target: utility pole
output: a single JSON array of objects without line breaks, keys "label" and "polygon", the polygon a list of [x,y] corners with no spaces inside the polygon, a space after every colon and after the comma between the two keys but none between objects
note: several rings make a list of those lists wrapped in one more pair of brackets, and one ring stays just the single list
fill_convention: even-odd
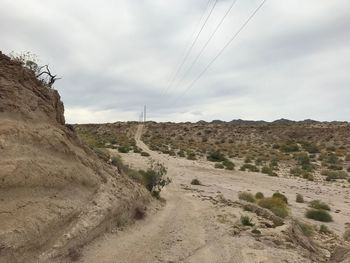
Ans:
[{"label": "utility pole", "polygon": [[146,122],[146,105],[144,105],[144,113],[143,114],[144,122]]}]

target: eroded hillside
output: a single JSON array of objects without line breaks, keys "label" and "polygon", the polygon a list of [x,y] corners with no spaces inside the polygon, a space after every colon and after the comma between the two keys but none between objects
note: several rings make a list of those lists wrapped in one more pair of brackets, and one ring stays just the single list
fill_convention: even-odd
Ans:
[{"label": "eroded hillside", "polygon": [[0,223],[0,262],[32,262],[49,261],[54,257],[61,256],[73,251],[115,224],[121,216],[132,219],[135,208],[148,202],[150,196],[143,187],[118,173],[117,169],[100,160],[88,147],[84,146],[73,130],[65,124],[63,104],[57,91],[47,87],[37,80],[33,72],[0,53]]}]

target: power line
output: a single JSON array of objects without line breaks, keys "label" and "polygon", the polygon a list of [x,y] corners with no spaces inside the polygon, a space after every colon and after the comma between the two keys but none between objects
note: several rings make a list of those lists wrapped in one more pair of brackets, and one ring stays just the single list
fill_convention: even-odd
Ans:
[{"label": "power line", "polygon": [[180,85],[188,74],[190,73],[194,66],[205,50],[223,23],[228,15],[231,11],[234,6],[238,0],[233,0],[231,4],[222,18],[211,35],[194,60],[188,69],[180,80],[177,86],[181,86]]},{"label": "power line", "polygon": [[[183,54],[184,57],[190,47],[192,40],[195,36],[197,31],[199,28],[202,21],[205,16],[206,12],[208,9],[212,0],[208,0],[208,1],[202,14],[191,35],[187,42],[190,44],[184,51]],[[176,76],[178,70],[174,70],[173,74],[170,76],[172,76],[168,83],[167,87],[166,87],[161,91],[161,95],[165,94],[167,90],[172,84],[173,81],[175,80]],[[180,62],[178,66],[179,68],[180,64]]]},{"label": "power line", "polygon": [[[211,15],[217,4],[218,0],[215,0],[215,1],[212,7],[203,24],[195,38],[192,43],[185,56],[180,65],[176,71],[176,72],[167,88],[165,89],[164,94],[165,95],[171,87],[172,86],[180,71],[186,62],[193,48],[197,42],[199,38],[199,37],[206,25]],[[210,2],[209,0],[208,4]]]},{"label": "power line", "polygon": [[267,0],[263,0],[261,3],[254,11],[234,35],[224,46],[219,52],[209,63],[199,75],[190,83],[182,94],[174,99],[174,103],[188,92],[196,83],[208,70],[211,66],[223,53],[229,46],[238,36],[249,23],[254,17],[262,7],[263,7]]}]

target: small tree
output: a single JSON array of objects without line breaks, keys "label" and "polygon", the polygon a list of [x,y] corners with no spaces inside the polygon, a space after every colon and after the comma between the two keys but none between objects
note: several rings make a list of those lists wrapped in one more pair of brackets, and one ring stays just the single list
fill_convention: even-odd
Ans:
[{"label": "small tree", "polygon": [[143,182],[146,188],[150,191],[152,195],[158,198],[160,197],[160,193],[163,187],[169,184],[172,181],[167,177],[164,176],[167,174],[167,169],[160,163],[152,163],[151,167],[146,171],[141,171]]},{"label": "small tree", "polygon": [[52,74],[50,70],[48,65],[40,66],[38,65],[39,61],[38,56],[32,53],[27,51],[28,52],[17,53],[11,52],[9,55],[11,59],[20,63],[23,67],[27,68],[32,71],[33,71],[37,79],[39,80],[45,85],[51,88],[54,83],[61,78],[58,78],[57,75]]}]

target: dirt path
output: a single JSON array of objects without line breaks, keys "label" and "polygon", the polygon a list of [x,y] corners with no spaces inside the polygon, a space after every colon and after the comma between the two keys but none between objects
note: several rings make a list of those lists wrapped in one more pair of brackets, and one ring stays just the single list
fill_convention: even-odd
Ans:
[{"label": "dirt path", "polygon": [[[241,214],[247,214],[239,206],[222,204],[220,198],[236,200],[238,192],[249,190],[253,192],[261,191],[268,196],[277,190],[284,192],[291,201],[293,214],[302,215],[305,209],[306,204],[298,204],[294,202],[296,192],[304,194],[306,199],[314,199],[327,192],[329,202],[336,204],[343,209],[342,213],[334,215],[336,224],[330,226],[336,229],[343,230],[341,223],[350,218],[350,213],[348,205],[344,203],[344,195],[348,198],[348,193],[339,194],[335,187],[321,186],[311,182],[269,177],[254,173],[235,172],[213,169],[212,164],[202,161],[192,161],[166,156],[152,151],[140,140],[143,126],[139,126],[136,135],[137,146],[150,153],[152,159],[164,163],[168,170],[168,175],[173,181],[161,194],[166,200],[166,204],[159,212],[147,216],[145,220],[139,221],[134,225],[116,234],[108,234],[96,240],[85,248],[80,262],[126,262],[131,263],[136,262],[234,262],[312,262],[302,256],[299,250],[291,244],[276,245],[271,240],[277,239],[277,232],[284,232],[285,225],[274,229],[262,229],[262,234],[267,238],[258,238],[249,231],[236,230]],[[136,154],[123,155],[126,162],[139,166],[145,165],[147,159]],[[203,186],[191,186],[190,182],[193,178],[197,178],[202,182]]]}]

